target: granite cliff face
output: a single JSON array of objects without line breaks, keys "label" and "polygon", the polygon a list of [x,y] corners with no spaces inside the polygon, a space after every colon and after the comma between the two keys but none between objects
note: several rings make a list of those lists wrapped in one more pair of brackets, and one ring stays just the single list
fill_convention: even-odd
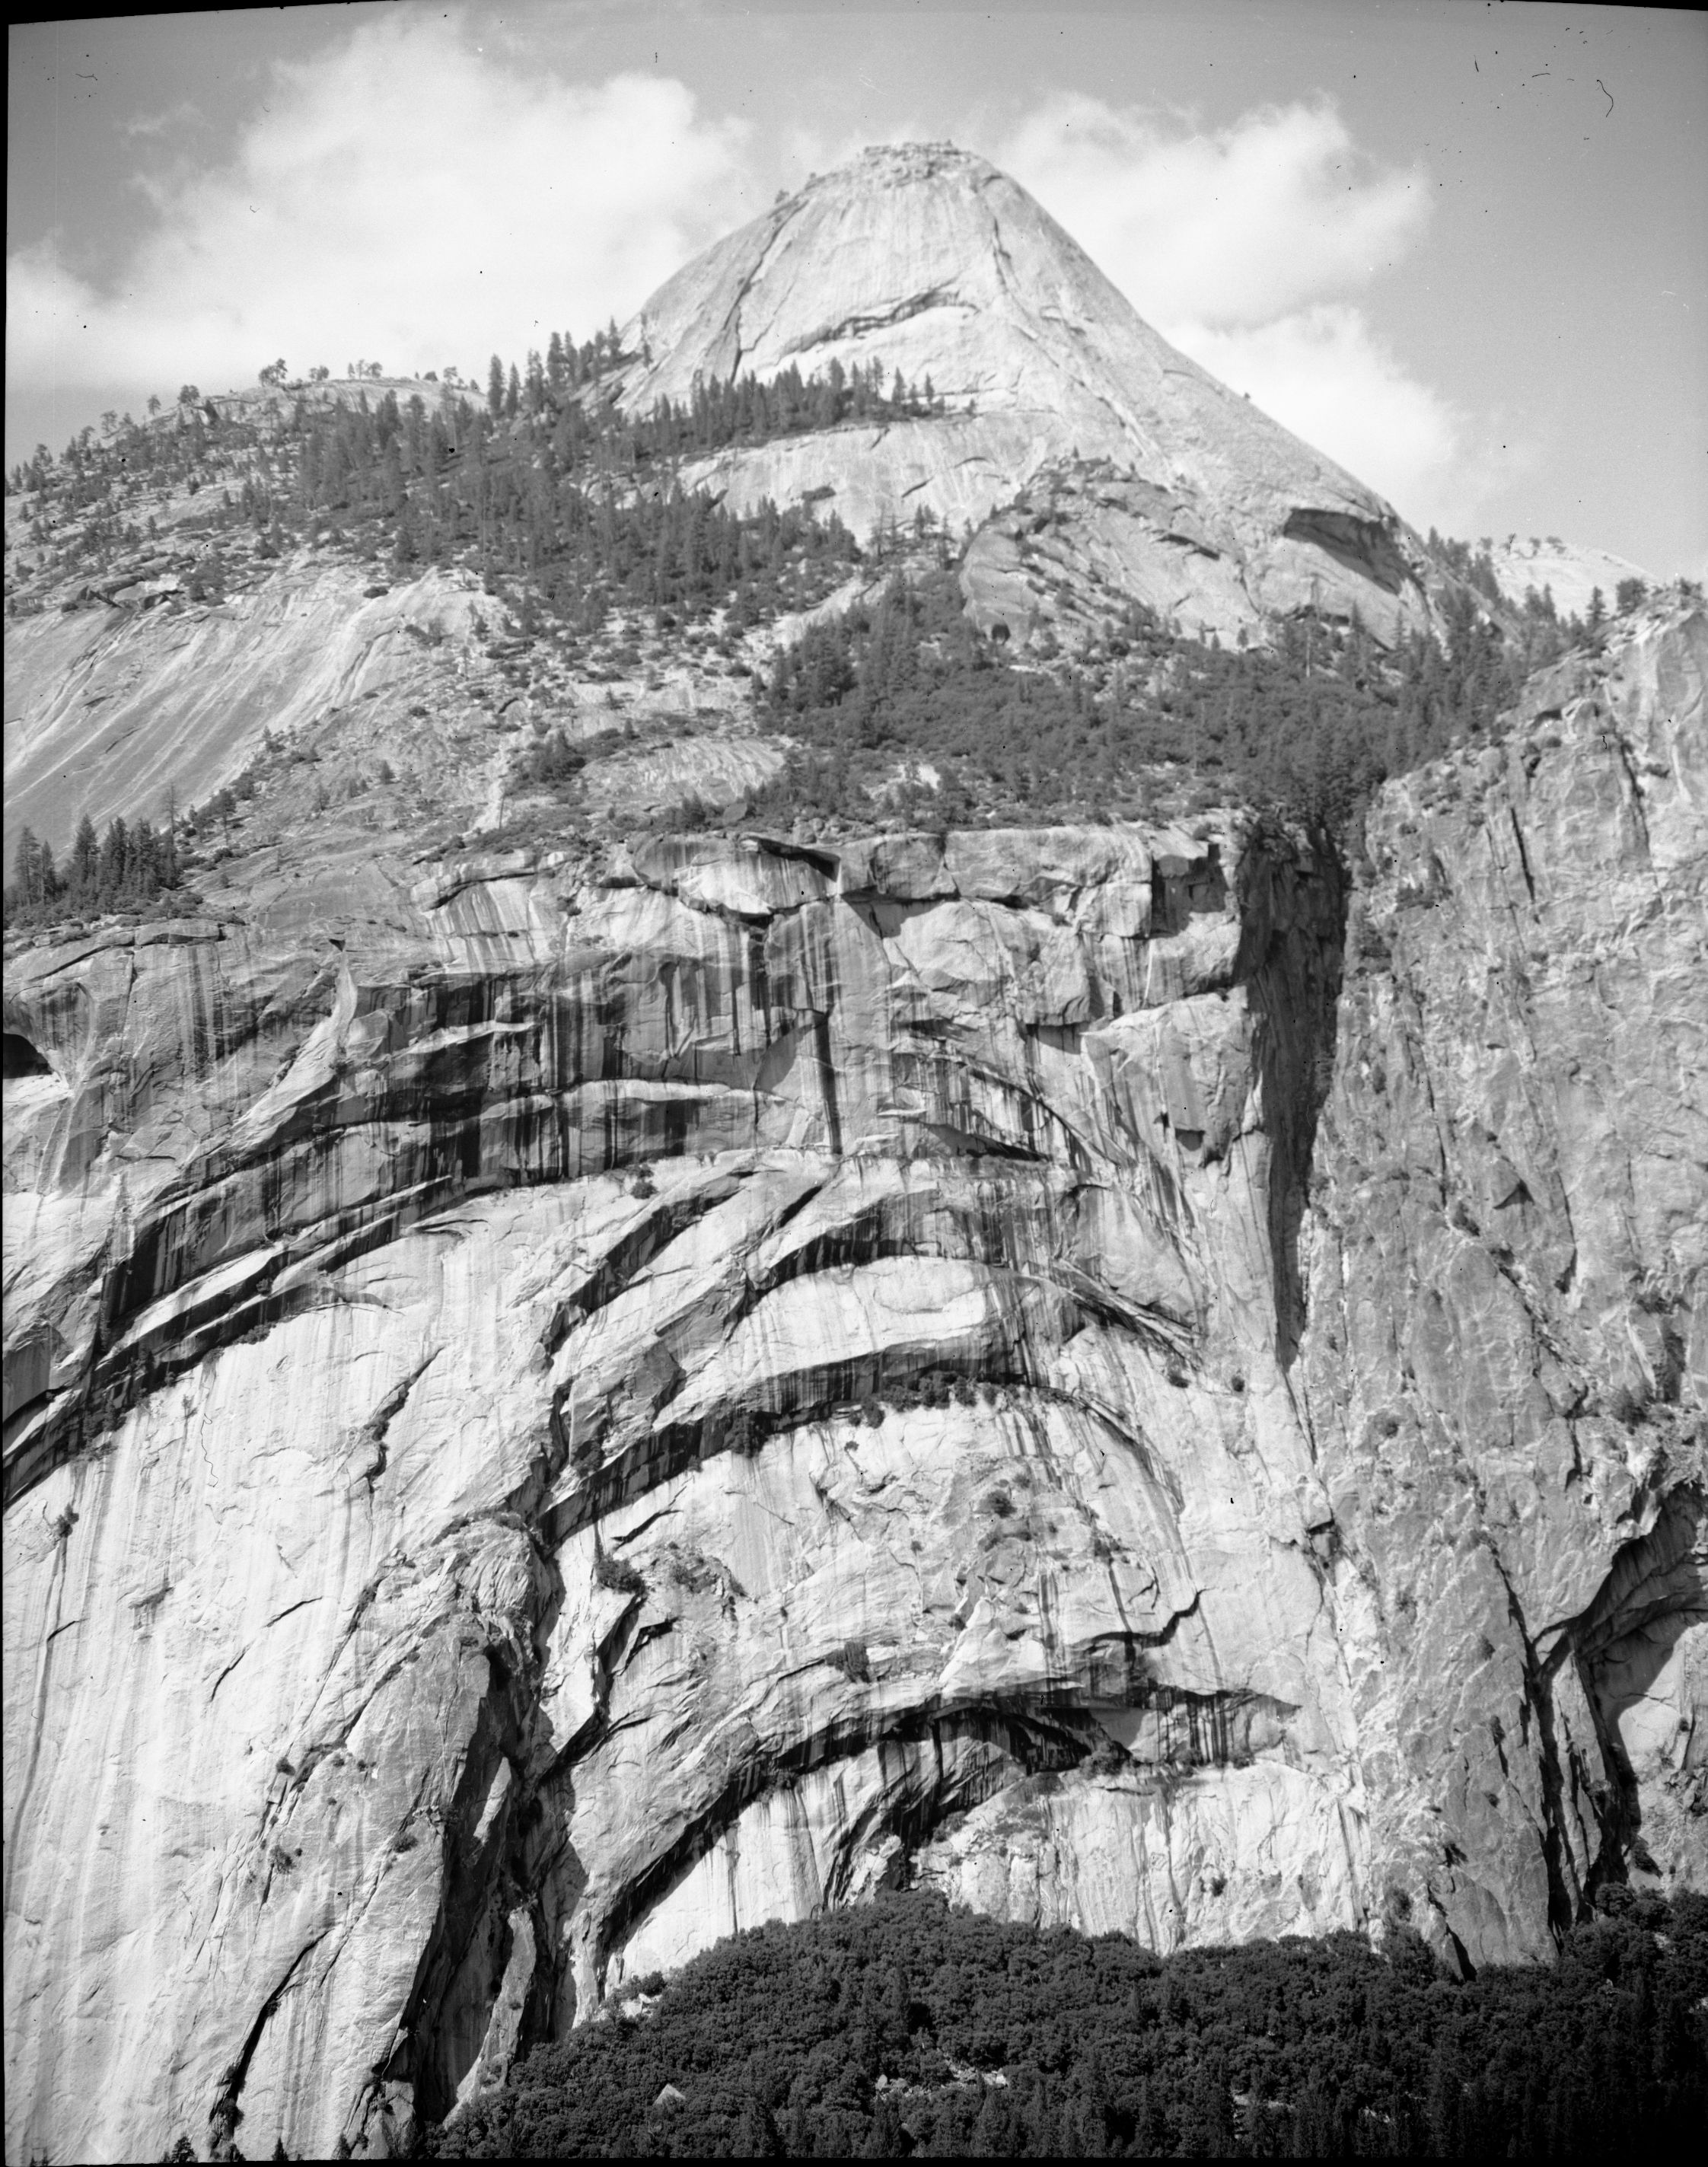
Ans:
[{"label": "granite cliff face", "polygon": [[[273,728],[287,749],[204,875],[202,913],[8,941],[5,985],[5,1859],[8,2157],[156,2157],[168,2146],[384,2155],[633,1979],[761,1919],[803,1916],[902,1880],[1003,1916],[1179,1945],[1412,1921],[1464,1963],[1535,1956],[1605,1878],[1704,1885],[1705,1320],[1705,621],[1654,607],[1531,690],[1501,745],[1424,769],[1381,793],[1351,868],[1253,820],[825,837],[615,835],[682,782],[739,792],[777,757],[706,655],[587,679],[497,634],[471,577],[376,581],[303,549],[217,606],[124,595],[8,628],[8,708],[39,831],[171,781],[212,788]],[[1092,620],[1129,596],[1230,628],[1307,603],[1425,622],[1411,538],[1380,501],[1167,352],[1021,193],[973,160],[913,150],[828,177],[687,270],[650,306],[634,402],[716,373],[883,358],[950,398],[943,417],[720,454],[705,475],[738,495],[835,489],[851,522],[920,500],[987,523],[965,559],[969,607],[1013,634]],[[675,705],[705,730],[610,751],[574,846],[479,850],[535,723],[590,739]]]},{"label": "granite cliff face", "polygon": [[1650,617],[1620,654],[1540,687],[1509,746],[1395,785],[1378,802],[1349,919],[1337,874],[1280,834],[1090,829],[894,837],[831,853],[751,840],[656,840],[579,866],[469,861],[424,881],[388,938],[170,922],[29,951],[8,978],[7,1802],[9,2149],[135,2157],[185,2128],[262,2148],[380,2150],[501,2074],[516,2043],[745,1923],[809,1913],[901,1877],[1007,1917],[1130,1931],[1157,1947],[1414,1918],[1471,1962],[1535,1954],[1600,1875],[1701,1884],[1704,622]]},{"label": "granite cliff face", "polygon": [[1311,1093],[1311,1017],[1328,1014],[1339,914],[1333,878],[1277,840],[1051,830],[895,839],[834,856],[756,843],[653,844],[577,872],[474,866],[422,885],[412,939],[314,949],[239,927],[165,926],[29,954],[9,988],[13,1280],[8,1603],[13,2143],[115,2154],[188,2122],[323,2152],[501,2070],[518,2024],[562,2023],[616,1983],[756,1917],[799,1915],[905,1868],[1016,1913],[1180,1938],[1354,1923],[1363,1915],[1362,1828],[1344,1677],[1311,1534],[1328,1513],[1278,1359],[1297,1303],[1270,1230],[1297,1216]]},{"label": "granite cliff face", "polygon": [[1625,1871],[1700,1889],[1708,1876],[1708,1771],[1703,1727],[1708,1632],[1703,1412],[1708,1400],[1708,935],[1703,912],[1708,797],[1708,631],[1699,604],[1672,619],[1651,611],[1611,658],[1569,661],[1534,680],[1504,744],[1387,787],[1368,819],[1367,866],[1352,905],[1334,1078],[1319,1136],[1306,1240],[1309,1313],[1301,1373],[1320,1471],[1368,1618],[1355,1690],[1373,1849],[1476,1960],[1540,1954],[1600,1877]]},{"label": "granite cliff face", "polygon": [[[1385,501],[1166,343],[1028,193],[989,163],[944,144],[876,148],[788,198],[686,267],[655,294],[624,334],[624,347],[649,354],[620,379],[626,405],[689,398],[696,378],[770,377],[792,365],[804,376],[878,362],[914,383],[930,379],[948,409],[942,416],[796,436],[714,454],[683,474],[740,504],[825,501],[858,533],[926,506],[956,529],[984,523],[1029,488],[1042,500],[983,532],[963,575],[974,614],[1007,623],[1015,637],[1085,608],[1115,609],[1135,595],[1204,633],[1263,633],[1270,617],[1305,607],[1361,619],[1384,640],[1430,621],[1421,546]],[[1034,563],[1031,535],[1064,526],[1111,580],[1087,582],[1080,564]],[[1113,485],[1086,489],[1085,463],[1106,467]]]}]

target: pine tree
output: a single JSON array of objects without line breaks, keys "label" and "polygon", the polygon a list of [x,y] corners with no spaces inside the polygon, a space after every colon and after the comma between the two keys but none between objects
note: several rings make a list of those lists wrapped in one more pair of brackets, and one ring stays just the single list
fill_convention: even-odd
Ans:
[{"label": "pine tree", "polygon": [[868,2134],[862,2150],[862,2156],[872,2158],[901,2157],[910,2147],[904,2145],[899,2115],[887,2092],[878,2095],[874,2104]]},{"label": "pine tree", "polygon": [[14,851],[13,885],[8,894],[8,909],[39,910],[55,900],[62,887],[55,867],[50,847],[38,840],[27,824],[20,829]]},{"label": "pine tree", "polygon": [[132,830],[125,883],[127,893],[135,900],[148,900],[158,893],[161,886],[158,840],[151,824],[145,819]]},{"label": "pine tree", "polygon": [[737,2157],[763,2158],[784,2156],[785,2147],[772,2116],[751,2090],[745,2096],[735,2130],[734,2148]]},{"label": "pine tree", "polygon": [[91,818],[86,811],[80,820],[72,843],[67,883],[72,899],[80,903],[93,903],[98,883],[100,852],[97,832]]},{"label": "pine tree", "polygon": [[505,403],[506,383],[504,367],[501,358],[495,352],[490,361],[487,394],[487,405],[491,416],[496,420],[501,417]]},{"label": "pine tree", "polygon": [[102,843],[98,868],[96,900],[100,907],[108,908],[118,900],[125,887],[130,858],[130,839],[124,818],[115,815]]},{"label": "pine tree", "polygon": [[1198,2069],[1193,2089],[1192,2104],[1196,2148],[1211,2157],[1229,2157],[1236,2148],[1236,2137],[1229,2101],[1230,2088],[1226,2061],[1219,2053],[1212,2053]]},{"label": "pine tree", "polygon": [[14,849],[12,880],[8,898],[11,908],[32,907],[41,900],[40,865],[41,847],[31,828],[26,825],[21,829]]}]

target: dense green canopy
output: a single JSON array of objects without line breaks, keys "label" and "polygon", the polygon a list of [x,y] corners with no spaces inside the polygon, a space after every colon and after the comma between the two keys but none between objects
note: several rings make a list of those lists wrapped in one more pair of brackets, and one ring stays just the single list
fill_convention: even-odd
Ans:
[{"label": "dense green canopy", "polygon": [[1392,1926],[1382,1955],[1354,1935],[1183,1952],[1162,1963],[1127,1940],[998,1925],[919,1894],[892,1896],[804,1925],[761,1928],[720,1945],[686,1968],[643,2014],[616,2010],[529,2057],[497,2100],[430,2140],[438,2157],[666,2156],[1166,2155],[1684,2156],[1708,2126],[1708,1898],[1665,1903],[1610,1887],[1601,1911],[1571,1932],[1555,1966],[1491,1968],[1470,1981],[1450,1977],[1408,1927]]}]

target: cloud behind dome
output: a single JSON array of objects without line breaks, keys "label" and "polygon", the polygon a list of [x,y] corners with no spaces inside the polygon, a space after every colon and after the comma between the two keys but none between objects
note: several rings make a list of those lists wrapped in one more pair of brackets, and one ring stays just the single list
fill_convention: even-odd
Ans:
[{"label": "cloud behind dome", "polygon": [[1404,258],[1423,238],[1431,215],[1427,177],[1419,167],[1384,166],[1361,151],[1334,107],[1323,100],[1257,109],[1228,127],[1205,130],[1186,116],[1116,107],[1074,93],[1049,98],[1006,133],[995,149],[1000,161],[1066,225],[1145,317],[1180,349],[1394,501],[1414,521],[1458,525],[1476,516],[1487,459],[1470,456],[1475,425],[1382,341],[1355,296]]}]

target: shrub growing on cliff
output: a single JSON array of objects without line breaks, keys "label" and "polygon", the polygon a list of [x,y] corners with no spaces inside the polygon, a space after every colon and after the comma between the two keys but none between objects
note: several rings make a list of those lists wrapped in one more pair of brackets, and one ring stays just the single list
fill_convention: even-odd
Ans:
[{"label": "shrub growing on cliff", "polygon": [[1555,1967],[1493,1968],[1463,1983],[1441,1972],[1419,1937],[1397,1926],[1383,1957],[1352,1935],[1182,1952],[1164,1963],[1127,1941],[998,1925],[922,1895],[891,1896],[801,1926],[763,1927],[719,1945],[687,1967],[639,2019],[616,2013],[532,2054],[499,2098],[428,2141],[436,2157],[703,2155],[782,2149],[792,2156],[922,2154],[1488,2155],[1682,2150],[1708,2111],[1700,1997],[1708,1990],[1708,1900],[1689,1897],[1671,1906],[1621,1890],[1568,1937]]},{"label": "shrub growing on cliff", "polygon": [[647,1591],[644,1576],[630,1560],[614,1555],[602,1546],[597,1550],[594,1562],[595,1584],[602,1588],[634,1596],[644,1596]]}]

